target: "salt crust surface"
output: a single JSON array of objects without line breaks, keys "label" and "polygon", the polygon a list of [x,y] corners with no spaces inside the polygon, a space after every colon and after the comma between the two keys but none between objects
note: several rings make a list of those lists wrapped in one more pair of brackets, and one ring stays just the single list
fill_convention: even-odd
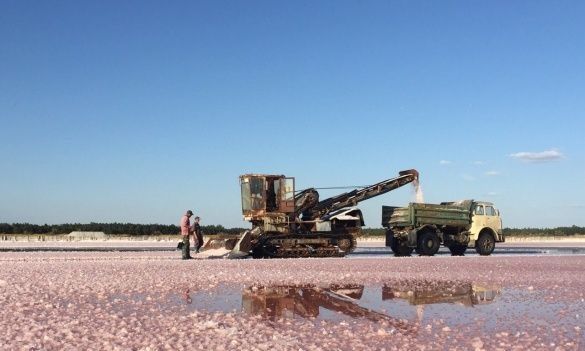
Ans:
[{"label": "salt crust surface", "polygon": [[[215,260],[179,260],[179,253],[51,252],[0,253],[0,343],[5,350],[313,350],[438,350],[450,349],[471,350],[585,350],[583,335],[585,312],[585,256],[509,257],[420,257],[359,259]],[[455,327],[439,317],[420,325],[405,320],[411,327],[406,329],[387,321],[377,322],[360,319],[344,322],[309,319],[294,319],[271,321],[237,312],[219,312],[193,311],[180,304],[163,303],[173,296],[188,296],[195,292],[212,292],[220,286],[242,287],[253,285],[296,284],[382,284],[402,281],[428,286],[439,281],[466,281],[503,287],[502,302],[510,309],[493,318],[478,311],[473,322]],[[534,314],[523,307],[537,305],[544,311],[541,319],[529,318]]]},{"label": "salt crust surface", "polygon": [[[0,241],[0,248],[119,248],[157,248],[176,249],[179,240],[177,235],[177,239],[156,241],[157,240],[120,240],[116,239],[104,240],[54,241],[38,241],[34,240],[30,241]],[[558,238],[554,237],[548,238],[507,238],[505,243],[497,243],[495,248],[530,247],[573,247],[580,248],[585,247],[585,238]],[[373,237],[375,238],[358,238],[357,243],[357,247],[385,247],[385,242],[383,238]]]}]

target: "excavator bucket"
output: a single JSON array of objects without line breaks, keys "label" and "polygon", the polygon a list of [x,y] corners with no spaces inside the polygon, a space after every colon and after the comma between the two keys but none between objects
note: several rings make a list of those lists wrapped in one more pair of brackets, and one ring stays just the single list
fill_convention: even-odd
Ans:
[{"label": "excavator bucket", "polygon": [[202,248],[202,251],[211,250],[225,250],[230,252],[227,255],[228,258],[241,258],[249,256],[249,253],[252,248],[251,240],[254,235],[257,234],[254,230],[247,230],[239,235],[234,235],[220,234],[207,240]]},{"label": "excavator bucket", "polygon": [[252,230],[248,230],[243,233],[239,239],[235,244],[231,251],[228,255],[228,258],[241,258],[249,256],[249,253],[252,247],[251,241],[252,237]]},{"label": "excavator bucket", "polygon": [[233,236],[227,237],[223,236],[221,237],[214,237],[207,240],[203,246],[201,250],[220,249],[232,250],[236,244],[238,238]]}]

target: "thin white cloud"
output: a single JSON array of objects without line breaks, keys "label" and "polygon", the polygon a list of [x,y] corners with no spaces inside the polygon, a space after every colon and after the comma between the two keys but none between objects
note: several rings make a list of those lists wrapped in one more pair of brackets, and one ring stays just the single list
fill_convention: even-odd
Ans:
[{"label": "thin white cloud", "polygon": [[478,161],[474,161],[473,164],[476,165],[481,166],[479,165],[484,165],[485,163],[484,161],[476,160]]},{"label": "thin white cloud", "polygon": [[452,164],[452,161],[446,160],[440,160],[439,163],[441,165],[448,165]]},{"label": "thin white cloud", "polygon": [[493,170],[492,170],[485,172],[485,175],[488,176],[496,176],[501,175],[501,172]]},{"label": "thin white cloud", "polygon": [[564,154],[556,149],[552,149],[539,152],[521,152],[510,154],[509,157],[523,161],[532,163],[556,161],[565,158]]}]

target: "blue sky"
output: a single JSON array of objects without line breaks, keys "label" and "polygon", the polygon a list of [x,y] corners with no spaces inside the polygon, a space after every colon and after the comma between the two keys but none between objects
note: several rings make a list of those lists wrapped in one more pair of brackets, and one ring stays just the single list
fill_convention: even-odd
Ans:
[{"label": "blue sky", "polygon": [[[186,209],[193,209],[206,223],[242,227],[238,176],[247,172],[295,175],[298,188],[371,184],[395,176],[401,169],[418,168],[427,203],[469,198],[493,201],[502,212],[505,227],[545,227],[585,224],[585,144],[582,136],[585,125],[585,3],[578,1],[438,1],[207,1],[1,1],[0,6],[0,222],[62,223],[69,222],[122,222],[175,224]],[[412,188],[406,187],[362,203],[367,227],[379,227],[382,204],[403,205],[414,199]]]}]

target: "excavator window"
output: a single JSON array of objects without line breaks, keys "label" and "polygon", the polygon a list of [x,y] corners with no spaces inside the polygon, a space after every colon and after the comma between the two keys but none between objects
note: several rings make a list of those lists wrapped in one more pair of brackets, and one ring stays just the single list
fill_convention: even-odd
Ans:
[{"label": "excavator window", "polygon": [[279,179],[267,179],[266,204],[266,209],[268,212],[272,212],[277,210],[278,209],[277,204],[277,196],[279,188]]},{"label": "excavator window", "polygon": [[241,193],[242,205],[242,209],[244,212],[252,210],[251,209],[251,204],[250,187],[250,183],[248,179],[243,179],[241,182]]},{"label": "excavator window", "polygon": [[241,186],[242,208],[244,212],[259,210],[265,210],[264,187],[264,177],[250,177],[241,180]]},{"label": "excavator window", "polygon": [[294,178],[285,178],[285,188],[284,199],[285,201],[289,201],[294,200]]},{"label": "excavator window", "polygon": [[290,178],[280,178],[279,195],[278,208],[280,212],[291,213],[295,211],[295,191],[294,178],[290,177]]},{"label": "excavator window", "polygon": [[264,209],[264,203],[263,199],[264,191],[264,178],[254,177],[250,179],[250,188],[251,204],[252,210],[260,210]]}]

